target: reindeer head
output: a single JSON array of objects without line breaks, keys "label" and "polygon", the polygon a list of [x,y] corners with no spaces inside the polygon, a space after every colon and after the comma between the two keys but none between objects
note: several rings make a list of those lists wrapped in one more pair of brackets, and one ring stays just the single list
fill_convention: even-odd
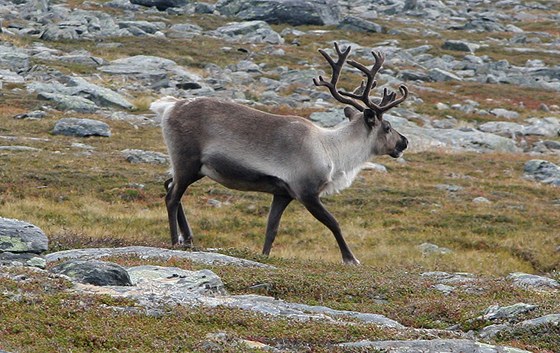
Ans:
[{"label": "reindeer head", "polygon": [[376,53],[372,51],[375,62],[371,69],[351,59],[348,64],[362,72],[367,78],[354,93],[337,90],[336,85],[342,69],[351,50],[350,45],[342,52],[335,41],[335,47],[338,57],[336,62],[323,50],[318,50],[331,66],[333,71],[330,82],[324,80],[321,75],[318,79],[313,79],[314,85],[327,87],[334,98],[342,103],[350,105],[359,111],[345,109],[346,116],[352,119],[359,115],[371,130],[374,135],[373,154],[378,155],[389,155],[397,159],[407,147],[409,140],[391,127],[390,123],[383,119],[383,113],[403,102],[408,96],[408,88],[402,84],[399,88],[402,97],[397,99],[397,93],[384,89],[383,96],[378,103],[374,103],[369,95],[371,90],[376,87],[377,83],[375,76],[380,69],[385,59],[381,52]]}]

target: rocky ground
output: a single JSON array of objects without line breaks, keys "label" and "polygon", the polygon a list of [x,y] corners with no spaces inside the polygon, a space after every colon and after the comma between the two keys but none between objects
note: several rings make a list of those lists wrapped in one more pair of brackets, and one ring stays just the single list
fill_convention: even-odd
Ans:
[{"label": "rocky ground", "polygon": [[[311,79],[328,72],[316,49],[322,48],[333,54],[333,42],[353,47],[353,59],[371,64],[371,50],[384,52],[387,61],[378,76],[379,87],[393,89],[405,83],[412,94],[406,102],[385,116],[410,142],[410,152],[497,153],[526,156],[522,176],[546,187],[560,186],[560,67],[557,62],[560,55],[560,6],[556,1],[408,0],[309,1],[223,0],[216,2],[196,2],[187,0],[35,1],[0,0],[0,95],[1,119],[29,123],[54,119],[50,136],[113,138],[112,124],[124,123],[132,129],[158,130],[158,122],[147,109],[150,102],[160,96],[191,97],[207,96],[233,100],[265,110],[305,115],[318,124],[331,127],[345,120],[342,108],[329,94],[314,87]],[[152,247],[120,247],[48,252],[48,240],[36,226],[2,218],[0,224],[0,302],[21,303],[36,295],[22,290],[31,282],[44,281],[44,287],[95,296],[127,299],[135,303],[108,305],[110,310],[140,312],[150,318],[165,315],[169,307],[226,307],[299,322],[321,321],[340,326],[369,325],[380,327],[384,339],[355,341],[336,338],[325,344],[311,345],[216,331],[194,345],[200,351],[364,351],[383,350],[391,352],[525,352],[527,347],[543,353],[560,350],[558,301],[554,305],[560,286],[554,278],[559,268],[547,268],[545,276],[514,272],[502,279],[516,296],[542,304],[536,305],[523,302],[488,307],[477,316],[444,329],[413,327],[379,314],[295,302],[258,294],[228,294],[220,276],[204,267],[190,271],[183,268],[143,264],[124,266],[98,260],[130,255],[141,259],[185,259],[200,266],[239,266],[274,272],[274,266],[207,252],[189,253]],[[415,278],[442,295],[477,292],[479,276],[468,273],[428,271]],[[0,156],[50,151],[51,138],[19,133],[14,129],[0,127]],[[167,165],[167,155],[159,151],[129,148],[117,151],[127,162],[152,165]],[[519,349],[496,344],[496,337],[507,337],[507,345],[516,344],[515,335],[552,332],[546,344],[533,346],[525,340]],[[15,334],[13,329],[0,326],[0,347],[24,352],[36,349],[2,342],[2,333]],[[95,146],[74,141],[69,148],[82,156],[95,155]],[[420,245],[423,252],[443,254],[451,250],[428,243]],[[461,189],[457,185],[439,184],[436,189],[453,194]],[[558,248],[558,232],[552,227],[550,242]],[[1,186],[0,193],[10,193],[12,183]],[[350,89],[355,83],[344,77],[342,84]],[[484,204],[492,202],[481,195],[475,203]]]},{"label": "rocky ground", "polygon": [[[0,218],[1,245],[0,268],[5,269],[0,275],[0,279],[17,285],[2,292],[3,300],[14,303],[28,300],[37,294],[18,288],[18,284],[39,281],[46,289],[52,281],[66,281],[70,283],[67,290],[72,293],[128,299],[135,304],[127,306],[112,306],[111,310],[137,313],[154,317],[165,315],[166,310],[177,306],[214,308],[219,307],[239,309],[267,316],[273,320],[279,318],[302,322],[321,321],[337,326],[360,325],[371,325],[396,332],[417,332],[422,335],[432,335],[430,340],[366,340],[336,344],[336,350],[341,352],[368,351],[379,349],[390,352],[502,352],[519,353],[528,351],[515,348],[484,343],[499,335],[519,331],[537,330],[560,325],[560,314],[550,314],[530,319],[522,319],[529,313],[536,310],[538,306],[521,302],[507,306],[493,305],[484,310],[479,317],[471,318],[471,322],[485,323],[476,331],[462,332],[453,326],[445,330],[424,330],[407,327],[396,321],[379,314],[334,309],[324,306],[302,304],[256,294],[229,295],[220,277],[210,270],[206,269],[195,271],[174,267],[144,265],[124,267],[113,262],[104,261],[105,258],[128,256],[138,257],[140,261],[180,259],[204,266],[236,266],[250,269],[257,268],[276,271],[274,266],[211,252],[190,252],[138,246],[114,248],[94,248],[70,250],[41,254],[48,250],[48,239],[40,229],[28,223],[4,218]],[[483,291],[476,276],[467,273],[424,272],[421,277],[434,283],[431,288],[447,295],[455,291]],[[547,296],[557,296],[560,289],[560,283],[552,278],[522,273],[511,273],[507,279],[514,288],[531,291]],[[281,352],[302,351],[303,347],[286,349],[280,345],[276,347],[238,338],[229,343],[225,332],[208,335],[205,343],[209,351],[222,351],[224,343],[228,346],[261,349],[265,351]],[[24,267],[31,267],[35,271],[28,272]]]}]

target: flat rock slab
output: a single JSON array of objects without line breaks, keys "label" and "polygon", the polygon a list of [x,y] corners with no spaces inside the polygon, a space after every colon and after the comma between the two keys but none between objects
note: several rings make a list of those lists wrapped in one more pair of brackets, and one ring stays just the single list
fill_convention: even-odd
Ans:
[{"label": "flat rock slab", "polygon": [[248,260],[236,258],[231,256],[216,253],[196,251],[191,252],[189,251],[173,250],[161,248],[138,246],[129,246],[131,247],[109,248],[101,248],[79,249],[62,251],[46,255],[47,262],[57,261],[65,259],[75,259],[79,258],[86,259],[97,259],[110,256],[127,255],[134,255],[143,259],[152,258],[170,259],[171,257],[190,260],[196,263],[207,265],[233,265],[247,267],[253,267],[275,269],[272,266]]},{"label": "flat rock slab", "polygon": [[531,352],[511,347],[499,346],[491,345],[464,339],[437,339],[433,340],[396,341],[364,341],[349,343],[344,343],[339,345],[340,347],[378,350],[389,353],[439,353],[443,352],[448,353],[529,353]]},{"label": "flat rock slab", "polygon": [[250,311],[261,314],[274,317],[281,317],[305,321],[310,320],[324,320],[341,324],[355,324],[356,320],[366,323],[397,329],[404,329],[403,325],[382,315],[348,311],[336,310],[326,307],[287,302],[270,297],[255,295],[228,295],[220,278],[210,270],[190,271],[172,267],[146,266],[128,268],[134,286],[99,286],[76,283],[73,290],[82,293],[107,295],[135,300],[138,304],[149,309],[157,309],[163,306],[171,307],[179,305],[193,307],[199,306],[208,307],[227,307]]},{"label": "flat rock slab", "polygon": [[0,252],[25,253],[34,253],[38,254],[48,250],[48,238],[41,229],[34,225],[29,223],[13,219],[4,218],[0,217]]},{"label": "flat rock slab", "polygon": [[519,287],[528,289],[548,291],[551,290],[560,290],[560,283],[552,278],[524,273],[518,272],[509,274],[507,278],[513,281],[513,284]]}]

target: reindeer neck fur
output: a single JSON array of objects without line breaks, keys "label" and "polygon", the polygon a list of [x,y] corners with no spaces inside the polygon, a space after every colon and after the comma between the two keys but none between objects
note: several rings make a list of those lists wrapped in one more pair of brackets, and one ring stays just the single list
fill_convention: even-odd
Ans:
[{"label": "reindeer neck fur", "polygon": [[327,195],[337,193],[350,186],[363,167],[364,163],[370,159],[373,153],[373,146],[375,133],[365,122],[363,118],[357,118],[335,129],[325,131],[323,145],[331,162],[331,171],[327,182],[320,195]]}]

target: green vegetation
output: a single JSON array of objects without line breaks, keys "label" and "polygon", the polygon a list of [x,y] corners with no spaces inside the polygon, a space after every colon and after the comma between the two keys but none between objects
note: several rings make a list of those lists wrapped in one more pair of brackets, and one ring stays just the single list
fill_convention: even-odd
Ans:
[{"label": "green vegetation", "polygon": [[[324,201],[340,222],[347,241],[363,265],[359,267],[341,266],[339,250],[331,233],[295,202],[286,210],[270,259],[260,256],[271,196],[231,191],[205,179],[192,186],[183,201],[195,235],[196,249],[219,248],[221,252],[274,265],[277,270],[213,267],[231,294],[262,294],[289,301],[381,314],[416,329],[442,329],[457,325],[463,330],[477,329],[489,323],[473,321],[490,304],[510,305],[521,301],[539,306],[530,317],[560,311],[558,296],[515,288],[503,277],[512,272],[544,274],[560,281],[560,217],[560,189],[523,179],[523,166],[533,155],[427,152],[405,155],[406,164],[385,157],[377,159],[389,169],[388,174],[364,170],[349,189]],[[69,114],[52,110],[41,120],[17,120],[12,117],[45,105],[21,85],[5,84],[0,92],[0,145],[24,145],[40,149],[34,152],[0,151],[0,216],[28,221],[42,228],[50,238],[50,251],[87,247],[107,247],[133,245],[170,247],[163,187],[168,165],[129,164],[119,151],[132,148],[166,152],[158,126],[136,126],[94,114]],[[359,340],[433,338],[431,331],[411,330],[395,331],[371,325],[348,326],[321,321],[307,322],[270,318],[238,310],[219,308],[170,308],[148,313],[131,301],[73,294],[67,281],[21,268],[0,273],[0,348],[20,352],[152,352],[259,352],[263,349],[231,345],[231,341],[248,340],[305,352],[338,352],[332,344]],[[433,55],[441,55],[443,39],[408,33],[395,35],[346,33],[325,27],[305,27],[300,30],[328,30],[298,37],[286,35],[286,44],[298,39],[299,45],[285,45],[285,56],[266,55],[265,45],[238,45],[207,37],[165,40],[158,38],[111,38],[119,47],[102,47],[91,41],[69,41],[48,44],[67,53],[80,47],[106,60],[135,55],[155,55],[168,58],[200,74],[208,62],[224,67],[247,57],[271,69],[282,65],[297,70],[308,69],[307,63],[323,61],[316,49],[331,47],[332,40],[348,40],[367,47],[394,38],[405,49],[430,43]],[[497,118],[435,109],[435,103],[457,104],[472,98],[484,109],[504,107],[520,111],[521,119],[545,114],[537,110],[540,104],[559,104],[559,93],[502,85],[463,82],[425,83],[423,89],[411,87],[411,94],[422,99],[413,110],[437,120],[450,114],[468,124]],[[547,327],[530,332],[500,334],[495,342],[541,353],[560,351],[558,327]],[[50,134],[56,120],[67,116],[99,119],[111,125],[112,137],[77,138]],[[427,271],[468,272],[478,275],[471,291],[462,288],[446,296],[432,287],[436,282],[420,275]],[[181,259],[147,260],[134,257],[118,257],[107,259],[126,266],[152,264],[198,270],[203,267]],[[48,61],[34,61],[66,73],[94,74],[108,86],[123,84],[87,65],[56,65]],[[521,65],[531,56],[509,52],[503,47],[481,48],[479,54]],[[174,23],[195,23],[208,30],[226,23],[230,20],[214,16],[181,16],[168,20]],[[145,113],[153,97],[148,92],[130,92],[138,113]],[[275,113],[307,116],[316,109],[266,106],[262,109]],[[426,241],[454,250],[449,255],[423,254],[417,247]],[[549,22],[523,23],[524,30],[545,31],[557,36],[559,30]],[[449,31],[443,38],[484,41],[487,34]],[[33,40],[0,34],[0,38],[24,47]],[[439,184],[456,184],[463,189],[452,193],[435,187]],[[492,201],[488,204],[476,204],[471,201],[480,195]],[[498,32],[491,37],[508,40],[512,34]],[[340,87],[351,88],[350,77],[342,78]],[[557,57],[543,54],[542,60],[551,64]],[[91,153],[72,144],[81,143],[91,146]],[[226,341],[214,337],[217,332],[227,332]],[[73,0],[70,7],[84,6],[82,0]],[[243,47],[251,53],[222,49]],[[559,156],[546,156],[551,162],[560,163]],[[281,94],[289,95],[299,87],[290,87]],[[213,207],[211,200],[221,201],[221,208]],[[23,274],[18,281],[7,275]],[[273,28],[279,32],[287,26],[278,25]],[[396,24],[379,22],[391,29]]]}]

